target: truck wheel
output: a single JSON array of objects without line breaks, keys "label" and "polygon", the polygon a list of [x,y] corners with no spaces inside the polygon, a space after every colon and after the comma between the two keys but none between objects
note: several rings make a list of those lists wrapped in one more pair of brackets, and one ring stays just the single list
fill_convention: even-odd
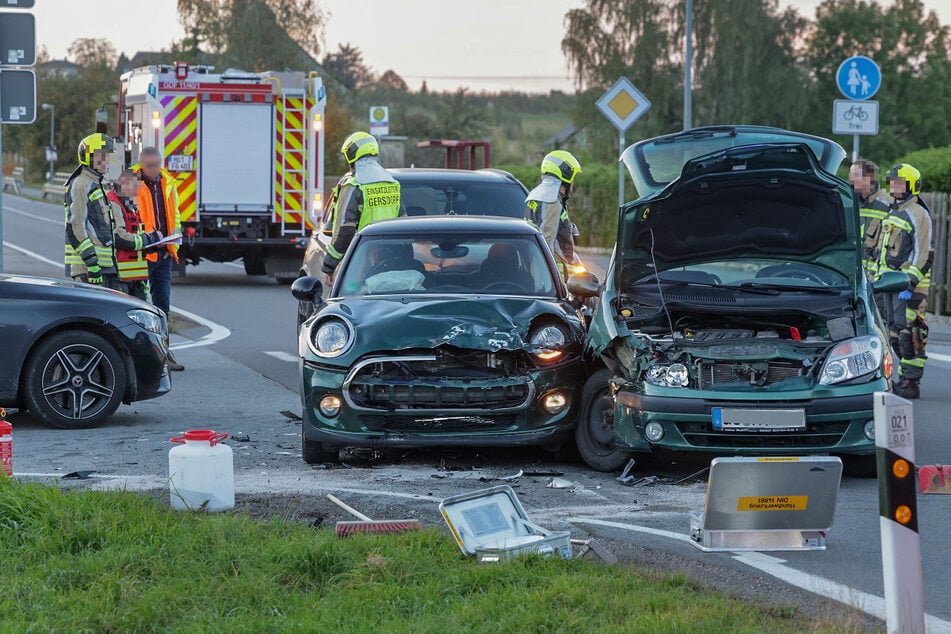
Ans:
[{"label": "truck wheel", "polygon": [[246,274],[250,276],[262,276],[267,274],[267,272],[264,258],[259,255],[255,255],[251,256],[247,255],[243,259],[244,267]]},{"label": "truck wheel", "polygon": [[45,422],[62,429],[74,429],[92,427],[105,421],[117,410],[126,390],[126,372],[122,357],[112,344],[99,335],[84,331],[65,331],[53,335],[39,344],[27,361],[24,374],[25,399],[30,410]]},{"label": "truck wheel", "polygon": [[588,466],[598,471],[607,472],[618,470],[625,465],[629,458],[627,453],[616,448],[614,442],[614,402],[610,392],[609,381],[612,375],[608,369],[602,368],[589,378],[583,388],[581,409],[575,433],[576,443],[581,457]]},{"label": "truck wheel", "polygon": [[302,422],[302,457],[305,463],[310,464],[314,464],[335,463],[339,462],[339,448],[327,448],[322,443],[310,440],[306,437]]}]

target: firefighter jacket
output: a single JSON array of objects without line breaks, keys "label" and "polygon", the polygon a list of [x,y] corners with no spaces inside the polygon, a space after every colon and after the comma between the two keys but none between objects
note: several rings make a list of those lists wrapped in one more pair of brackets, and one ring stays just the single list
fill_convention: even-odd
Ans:
[{"label": "firefighter jacket", "polygon": [[[168,172],[163,169],[160,174],[158,191],[162,191],[167,233],[168,236],[182,232],[176,181]],[[144,181],[146,177],[142,174],[143,181],[137,193],[137,204],[145,231],[150,232],[156,231],[156,205],[149,187]],[[177,263],[178,260],[178,244],[168,244],[166,247]],[[154,262],[158,261],[158,254],[153,252],[146,255],[147,260]]]},{"label": "firefighter jacket", "polygon": [[930,213],[917,196],[912,196],[903,201],[897,201],[891,205],[888,216],[882,221],[882,235],[876,255],[879,273],[890,270],[901,270],[908,274],[910,281],[909,290],[927,295],[930,285],[930,272],[934,256],[932,221]]},{"label": "firefighter jacket", "polygon": [[112,217],[105,191],[101,183],[103,176],[86,165],[75,170],[67,181],[64,203],[66,216],[65,237],[65,255],[66,275],[71,278],[86,275],[89,266],[98,266],[101,273],[105,275],[115,275]]},{"label": "firefighter jacket", "polygon": [[573,261],[574,249],[571,224],[567,209],[567,196],[561,196],[561,182],[555,175],[543,174],[541,183],[530,192],[526,200],[526,219],[541,231],[558,264],[560,270],[564,272],[565,266]]},{"label": "firefighter jacket", "polygon": [[400,185],[387,170],[380,165],[377,156],[367,156],[357,160],[354,164],[354,173],[344,178],[335,189],[336,201],[331,219],[332,235],[322,266],[322,271],[327,274],[333,274],[357,231],[368,225],[384,220],[396,218],[401,214],[401,192]]},{"label": "firefighter jacket", "polygon": [[882,234],[882,224],[888,213],[891,200],[877,187],[868,197],[858,196],[860,203],[860,230],[863,241],[863,264],[869,276],[873,279],[878,275],[878,264],[875,258],[875,254]]},{"label": "firefighter jacket", "polygon": [[160,239],[156,233],[146,233],[137,209],[133,201],[121,198],[116,192],[110,191],[107,195],[110,205],[114,226],[114,237],[116,260],[119,278],[124,282],[148,280],[148,262],[142,250]]}]

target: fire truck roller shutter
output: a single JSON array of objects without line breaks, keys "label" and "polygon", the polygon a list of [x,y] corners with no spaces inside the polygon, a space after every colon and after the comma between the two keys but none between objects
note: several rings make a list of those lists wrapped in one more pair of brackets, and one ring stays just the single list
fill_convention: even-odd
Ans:
[{"label": "fire truck roller shutter", "polygon": [[240,213],[269,213],[273,205],[274,169],[274,135],[273,104],[205,102],[201,104],[199,132],[199,206],[209,211],[232,212],[237,208]]}]

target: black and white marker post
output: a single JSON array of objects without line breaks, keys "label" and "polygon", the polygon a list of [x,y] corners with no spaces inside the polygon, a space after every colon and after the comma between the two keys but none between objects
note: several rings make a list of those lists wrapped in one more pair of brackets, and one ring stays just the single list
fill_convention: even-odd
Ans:
[{"label": "black and white marker post", "polygon": [[925,634],[922,572],[916,500],[917,490],[916,484],[913,409],[912,403],[889,392],[877,392],[874,396],[874,411],[880,508],[880,522],[887,629],[888,633]]}]

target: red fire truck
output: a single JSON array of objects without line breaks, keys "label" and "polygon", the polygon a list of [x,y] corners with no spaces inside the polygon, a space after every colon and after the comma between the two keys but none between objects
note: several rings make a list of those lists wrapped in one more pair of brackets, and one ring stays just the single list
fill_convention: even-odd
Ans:
[{"label": "red fire truck", "polygon": [[323,206],[325,89],[317,72],[272,72],[253,73],[230,70],[216,75],[211,67],[178,63],[137,68],[121,75],[119,99],[119,137],[125,142],[126,164],[136,164],[142,147],[156,146],[164,158],[164,168],[177,183],[183,232],[180,273],[184,273],[185,264],[197,265],[202,258],[220,263],[242,259],[248,275],[268,275],[285,284],[297,277],[301,255],[297,243],[303,244]]}]

